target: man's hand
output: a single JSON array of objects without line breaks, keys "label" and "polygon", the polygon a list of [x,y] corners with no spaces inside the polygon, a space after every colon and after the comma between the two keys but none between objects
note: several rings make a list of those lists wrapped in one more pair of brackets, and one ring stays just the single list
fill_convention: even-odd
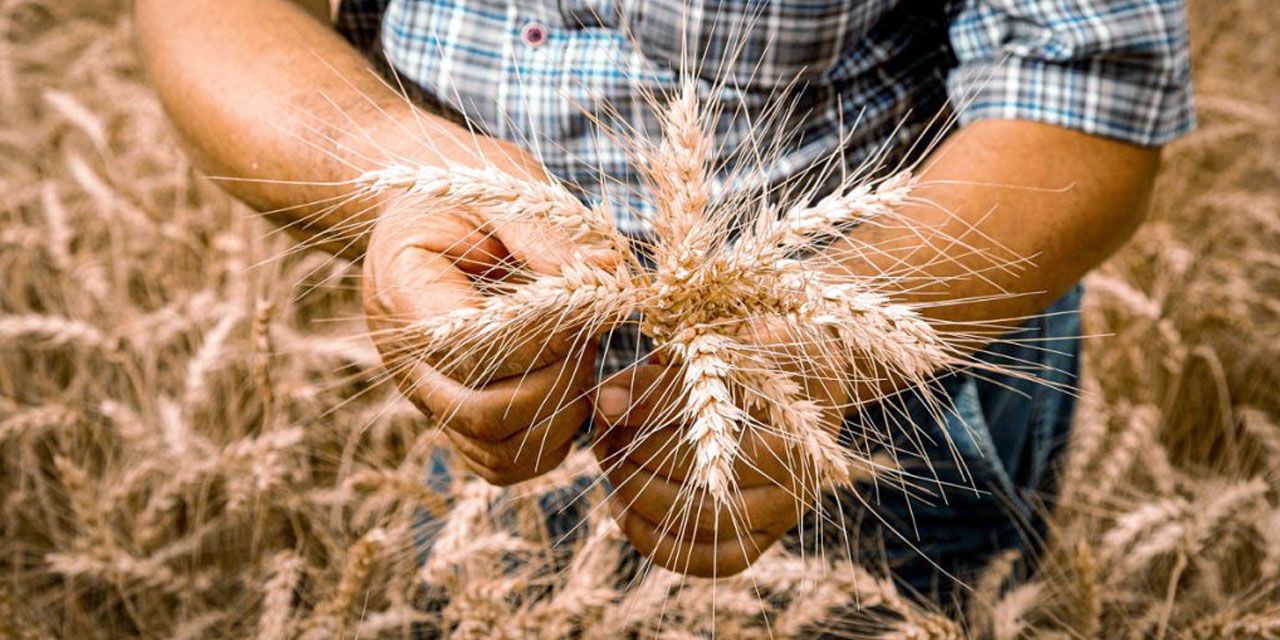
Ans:
[{"label": "man's hand", "polygon": [[451,358],[443,373],[437,361],[420,352],[404,329],[407,323],[474,303],[480,295],[473,282],[480,277],[499,277],[513,260],[537,272],[556,273],[573,248],[547,229],[528,224],[493,224],[468,211],[421,211],[407,198],[367,197],[352,192],[352,178],[388,163],[417,162],[428,166],[497,164],[499,169],[527,179],[544,179],[545,173],[529,154],[416,108],[375,75],[365,59],[329,27],[325,0],[138,0],[136,7],[138,38],[143,61],[168,112],[202,170],[231,179],[220,184],[312,244],[365,262],[365,301],[372,333],[399,387],[421,408],[441,418],[466,463],[491,482],[509,485],[551,468],[565,456],[571,438],[590,411],[581,389],[589,379],[594,352],[586,345],[571,345],[551,339],[537,340],[484,377]]},{"label": "man's hand", "polygon": [[644,556],[668,570],[697,576],[722,577],[741,572],[796,523],[803,510],[789,462],[795,460],[783,441],[776,436],[754,433],[744,436],[736,467],[735,504],[723,504],[689,483],[693,449],[682,440],[682,424],[653,422],[654,417],[679,415],[678,370],[662,366],[642,365],[610,380],[600,391],[597,428],[602,433],[595,446],[596,456],[614,488],[608,507],[625,535]]},{"label": "man's hand", "polygon": [[[402,392],[422,410],[440,419],[450,440],[470,468],[493,484],[508,485],[534,477],[558,465],[566,456],[578,429],[591,413],[586,391],[594,384],[595,343],[558,336],[533,336],[518,345],[503,345],[503,361],[494,361],[495,353],[423,353],[410,326],[420,320],[480,303],[479,279],[500,279],[516,264],[543,274],[557,274],[564,261],[574,259],[573,244],[552,228],[536,223],[489,220],[473,210],[423,210],[421,201],[411,196],[391,200],[375,224],[364,264],[364,299],[371,335]],[[530,179],[542,173],[532,158],[508,144],[488,141],[498,148],[487,154],[503,171]]]},{"label": "man's hand", "polygon": [[[594,450],[614,489],[608,504],[623,533],[642,554],[666,569],[697,576],[722,577],[740,573],[795,524],[816,498],[817,480],[811,464],[796,446],[795,440],[758,413],[752,416],[761,426],[745,433],[734,469],[736,490],[733,504],[723,504],[689,483],[693,449],[682,440],[683,432],[679,419],[684,407],[678,366],[640,365],[611,377],[601,386],[596,407],[598,439]],[[783,367],[795,371],[802,364],[809,368],[803,377],[810,383],[803,392],[823,407],[823,425],[832,430],[839,429],[843,407],[851,400],[845,387],[834,382],[844,377],[814,344],[807,347],[781,325],[770,327],[759,324],[744,331],[740,338],[757,346]]]}]

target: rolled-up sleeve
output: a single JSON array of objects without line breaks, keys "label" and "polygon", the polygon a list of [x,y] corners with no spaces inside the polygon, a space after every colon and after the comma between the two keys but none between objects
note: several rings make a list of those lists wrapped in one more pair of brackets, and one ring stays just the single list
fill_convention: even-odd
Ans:
[{"label": "rolled-up sleeve", "polygon": [[1185,5],[1179,0],[965,0],[950,24],[950,40],[959,64],[948,75],[948,90],[961,124],[992,118],[1029,120],[1067,127],[1144,146],[1159,146],[1191,130],[1195,126]]}]

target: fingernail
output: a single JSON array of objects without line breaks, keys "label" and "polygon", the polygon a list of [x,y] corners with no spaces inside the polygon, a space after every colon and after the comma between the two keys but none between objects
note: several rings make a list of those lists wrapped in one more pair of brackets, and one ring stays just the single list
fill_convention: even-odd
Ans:
[{"label": "fingernail", "polygon": [[624,390],[613,387],[601,387],[597,397],[597,408],[609,421],[620,419],[627,411],[630,403],[630,395]]}]

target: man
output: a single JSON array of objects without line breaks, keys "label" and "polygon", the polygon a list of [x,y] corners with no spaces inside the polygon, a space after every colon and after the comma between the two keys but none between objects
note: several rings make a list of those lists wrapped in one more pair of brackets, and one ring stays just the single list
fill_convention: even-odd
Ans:
[{"label": "man", "polygon": [[[902,158],[938,114],[953,110],[958,126],[927,158],[921,201],[898,214],[941,238],[962,238],[971,252],[935,245],[885,255],[889,263],[850,268],[908,268],[938,284],[903,296],[987,300],[931,311],[940,320],[971,323],[1032,316],[1023,343],[1000,343],[975,357],[1035,366],[1045,384],[951,372],[939,380],[957,410],[940,422],[915,405],[863,407],[861,420],[911,419],[938,443],[927,462],[939,480],[981,491],[952,491],[927,503],[883,495],[870,511],[846,498],[822,523],[793,506],[777,478],[742,479],[749,532],[666,527],[680,474],[636,453],[628,475],[613,475],[613,512],[632,544],[658,564],[696,575],[728,575],[741,570],[806,517],[829,539],[879,538],[878,560],[893,564],[899,579],[921,590],[950,591],[948,576],[967,578],[998,550],[1020,546],[1043,531],[1038,499],[1054,492],[1054,464],[1069,431],[1072,398],[1060,389],[1076,372],[1078,280],[1125,241],[1143,218],[1162,146],[1193,127],[1184,8],[1178,0],[1100,0],[1067,3],[1038,0],[777,0],[769,2],[560,0],[555,2],[358,0],[340,6],[333,32],[327,0],[138,0],[138,29],[143,57],[172,119],[205,169],[214,174],[274,180],[227,183],[232,192],[313,241],[364,262],[366,305],[374,332],[471,303],[478,294],[468,278],[510,259],[555,274],[574,247],[531,222],[485,230],[483,222],[453,212],[404,218],[364,201],[321,207],[343,193],[340,184],[391,156],[430,165],[489,163],[520,177],[572,181],[591,199],[605,197],[598,170],[624,186],[637,182],[621,148],[594,129],[590,116],[606,104],[642,132],[654,131],[639,90],[671,88],[678,75],[682,51],[692,51],[703,97],[725,101],[718,141],[727,150],[742,147],[757,116],[777,99],[796,105],[779,128],[781,156],[769,165],[769,179],[782,183],[839,152],[851,168],[885,146]],[[379,345],[405,394],[426,411],[449,416],[445,431],[469,467],[494,484],[510,485],[551,469],[568,453],[582,422],[594,418],[633,433],[657,412],[648,389],[666,384],[662,366],[633,366],[553,416],[540,414],[541,399],[594,385],[595,350],[556,349],[503,363],[499,378],[477,386],[448,378],[424,362],[399,357],[393,340]],[[373,76],[364,53],[393,68],[432,109],[415,107]],[[1034,258],[1034,269],[981,271],[980,251]],[[615,206],[622,231],[643,235],[638,199]],[[853,241],[891,247],[903,238],[870,226],[852,231]],[[474,138],[448,114],[465,113],[485,134]],[[519,445],[534,436],[542,455]]]}]

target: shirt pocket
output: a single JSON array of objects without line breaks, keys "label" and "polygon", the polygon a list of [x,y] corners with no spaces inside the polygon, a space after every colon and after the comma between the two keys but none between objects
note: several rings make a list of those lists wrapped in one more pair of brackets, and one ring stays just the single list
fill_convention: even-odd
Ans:
[{"label": "shirt pocket", "polygon": [[644,57],[661,71],[678,70],[688,42],[686,61],[702,78],[712,81],[724,81],[731,86],[768,89],[817,78],[831,71],[855,40],[866,33],[894,2],[890,0],[762,0],[735,1],[713,0],[629,0],[622,9],[626,25]]}]

